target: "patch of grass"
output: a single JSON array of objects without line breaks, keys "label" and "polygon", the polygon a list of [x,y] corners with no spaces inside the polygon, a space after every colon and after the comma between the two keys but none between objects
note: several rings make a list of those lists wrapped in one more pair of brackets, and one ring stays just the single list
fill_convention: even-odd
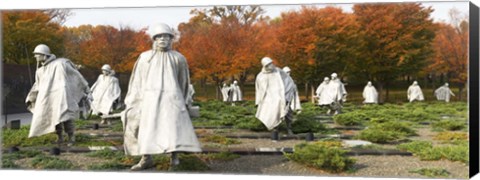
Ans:
[{"label": "patch of grass", "polygon": [[421,175],[434,178],[435,177],[447,177],[451,174],[446,170],[441,168],[420,168],[422,169],[417,169],[409,171],[411,173],[417,173]]},{"label": "patch of grass", "polygon": [[28,137],[30,126],[22,126],[21,128],[17,130],[7,129],[2,130],[2,147],[6,147],[17,146],[21,147],[42,146],[54,146],[53,142],[57,140],[57,136],[53,133],[40,136],[36,137],[28,138]]},{"label": "patch of grass", "polygon": [[210,169],[206,164],[205,162],[195,155],[191,154],[180,154],[179,156],[180,164],[175,167],[172,170],[170,167],[170,156],[166,155],[155,155],[154,158],[155,166],[157,170],[164,171],[186,172],[201,172],[206,171]]},{"label": "patch of grass", "polygon": [[405,137],[416,135],[415,129],[411,128],[411,124],[407,122],[402,122],[384,119],[382,118],[374,118],[370,123],[371,125],[366,129],[361,131],[356,137],[356,138],[382,144],[387,143],[391,143],[407,138]]},{"label": "patch of grass", "polygon": [[334,122],[340,125],[349,126],[351,126],[362,125],[364,122],[369,120],[369,117],[364,113],[360,111],[355,111],[348,113],[340,114],[333,116]]},{"label": "patch of grass", "polygon": [[422,160],[435,160],[446,159],[452,161],[459,161],[468,164],[469,160],[469,148],[468,143],[461,143],[458,145],[439,146],[437,147],[432,146],[432,143],[427,141],[415,141],[411,142],[398,145],[397,148],[401,150],[405,150],[412,153],[417,156]]},{"label": "patch of grass", "polygon": [[234,154],[230,152],[222,152],[218,153],[214,153],[204,154],[200,154],[199,157],[205,161],[209,162],[212,161],[230,161],[236,159],[240,157],[240,155]]},{"label": "patch of grass", "polygon": [[[310,132],[315,133],[326,129],[325,125],[324,125],[316,120],[315,119],[315,115],[316,117],[318,113],[310,112],[306,111],[308,112],[303,112],[297,115],[297,120],[292,123],[292,131],[296,134],[301,133],[305,133]],[[286,125],[285,128],[286,130]]]},{"label": "patch of grass", "polygon": [[464,132],[440,132],[433,138],[436,140],[444,141],[448,142],[459,141],[468,141],[468,134]]},{"label": "patch of grass", "polygon": [[83,147],[94,146],[116,146],[124,144],[122,143],[124,142],[120,139],[104,139],[92,137],[88,135],[84,134],[78,134],[74,137],[76,137],[76,141],[75,146]]},{"label": "patch of grass", "polygon": [[32,166],[37,169],[48,169],[63,170],[67,170],[75,168],[73,164],[69,161],[67,160],[63,160],[56,157],[53,157],[44,155],[41,155],[34,157],[31,161]]},{"label": "patch of grass", "polygon": [[123,125],[120,121],[120,123],[115,123],[111,126],[111,130],[114,132],[123,132]]},{"label": "patch of grass", "polygon": [[284,155],[289,159],[299,163],[304,164],[308,166],[320,169],[330,172],[337,173],[347,171],[353,169],[353,165],[356,160],[345,155],[346,151],[341,148],[341,142],[335,141],[318,141],[320,142],[310,143],[311,144],[304,143],[296,145],[294,153],[285,153]]},{"label": "patch of grass", "polygon": [[192,154],[182,154],[179,156],[180,162],[180,164],[173,169],[173,171],[182,172],[186,171],[191,172],[202,172],[206,171],[210,169],[206,164],[206,163],[196,156]]},{"label": "patch of grass", "polygon": [[463,121],[458,119],[454,119],[452,120],[443,120],[436,122],[432,123],[432,128],[440,129],[445,130],[452,131],[461,130],[466,128],[465,121]]},{"label": "patch of grass", "polygon": [[362,130],[355,138],[381,144],[390,143],[397,141],[403,138],[404,136],[402,133],[394,131],[384,131],[380,129],[373,128],[369,128],[369,129]]},{"label": "patch of grass", "polygon": [[15,164],[14,160],[10,158],[4,156],[2,157],[2,161],[1,168],[4,169],[14,169],[19,168],[19,166]]},{"label": "patch of grass", "polygon": [[101,150],[95,151],[87,153],[86,156],[91,157],[95,157],[107,159],[119,159],[123,158],[124,154],[123,151],[114,151],[110,149],[103,149]]},{"label": "patch of grass", "polygon": [[24,150],[13,153],[6,153],[2,154],[1,158],[2,160],[2,168],[19,168],[19,166],[14,163],[17,160],[25,158],[29,158],[41,155],[43,155],[42,151],[36,150]]},{"label": "patch of grass", "polygon": [[90,165],[86,168],[89,170],[120,170],[129,169],[130,167],[130,166],[117,161],[112,161],[114,162],[107,162],[99,164]]},{"label": "patch of grass", "polygon": [[209,136],[206,136],[200,139],[203,142],[208,142],[220,144],[225,145],[238,144],[242,143],[241,142],[235,139],[226,138],[225,136],[217,135],[213,135]]}]

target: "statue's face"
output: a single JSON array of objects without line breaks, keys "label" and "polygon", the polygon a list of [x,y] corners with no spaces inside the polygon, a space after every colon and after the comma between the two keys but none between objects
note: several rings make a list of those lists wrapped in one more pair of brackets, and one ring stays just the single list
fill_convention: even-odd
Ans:
[{"label": "statue's face", "polygon": [[102,70],[102,74],[104,75],[108,75],[109,73],[110,72],[106,70]]},{"label": "statue's face", "polygon": [[35,54],[34,56],[36,60],[36,61],[41,62],[42,62],[46,61],[47,57],[46,59],[46,55],[42,54]]},{"label": "statue's face", "polygon": [[271,63],[267,65],[266,64],[265,69],[266,71],[271,72],[275,69],[275,65],[274,67],[273,63]]},{"label": "statue's face", "polygon": [[155,36],[154,43],[155,49],[163,51],[165,51],[169,50],[170,46],[172,42],[173,38],[171,35],[167,34],[162,34]]}]

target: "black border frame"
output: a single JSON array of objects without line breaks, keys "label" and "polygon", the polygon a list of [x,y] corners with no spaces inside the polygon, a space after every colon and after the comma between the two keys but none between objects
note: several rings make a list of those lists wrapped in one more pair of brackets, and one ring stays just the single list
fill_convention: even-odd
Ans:
[{"label": "black border frame", "polygon": [[480,61],[479,54],[479,8],[471,2],[469,4],[469,23],[470,21],[469,30],[469,129],[470,141],[469,145],[470,150],[469,157],[470,164],[469,169],[469,175],[471,179],[474,176],[479,173],[479,107],[479,59]]}]

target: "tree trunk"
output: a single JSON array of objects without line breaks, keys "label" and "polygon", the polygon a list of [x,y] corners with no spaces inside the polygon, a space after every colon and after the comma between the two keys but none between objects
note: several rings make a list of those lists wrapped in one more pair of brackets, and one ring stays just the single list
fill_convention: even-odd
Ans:
[{"label": "tree trunk", "polygon": [[379,104],[383,104],[384,102],[383,91],[384,87],[382,86],[384,86],[382,82],[378,82],[378,100]]},{"label": "tree trunk", "polygon": [[458,97],[459,101],[462,101],[463,99],[463,95],[462,97],[463,91],[465,88],[467,84],[466,83],[464,84],[460,84],[459,87],[459,92]]},{"label": "tree trunk", "polygon": [[306,84],[305,82],[305,93],[306,99],[309,99],[308,88],[308,83],[309,85],[308,81]]},{"label": "tree trunk", "polygon": [[[311,102],[314,103],[315,103],[315,99],[314,95],[315,89],[314,88],[316,87],[312,86],[311,87]],[[307,100],[308,102],[308,99]]]}]

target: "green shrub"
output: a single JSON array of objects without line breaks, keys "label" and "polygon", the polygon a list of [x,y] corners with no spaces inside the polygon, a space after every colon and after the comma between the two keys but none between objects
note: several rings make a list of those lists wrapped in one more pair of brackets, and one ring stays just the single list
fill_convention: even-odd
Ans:
[{"label": "green shrub", "polygon": [[366,121],[370,118],[364,113],[360,112],[354,112],[340,114],[333,116],[334,122],[340,125],[349,126],[360,125],[364,124],[362,123]]},{"label": "green shrub", "polygon": [[386,131],[379,129],[374,128],[370,128],[368,129],[362,130],[355,138],[369,141],[371,142],[384,144],[385,143],[390,143],[401,139],[405,136],[402,133],[394,131]]},{"label": "green shrub", "polygon": [[41,155],[34,157],[31,161],[33,167],[37,169],[48,169],[65,170],[72,169],[75,167],[74,166],[71,162],[67,160],[63,160],[56,157],[53,157],[44,155]]},{"label": "green shrub", "polygon": [[2,154],[1,158],[2,160],[2,168],[19,168],[19,166],[14,163],[17,160],[25,158],[29,158],[41,155],[43,154],[42,151],[36,150],[23,150],[13,153],[6,153]]},{"label": "green shrub", "polygon": [[439,168],[420,168],[422,169],[418,169],[410,171],[412,173],[417,173],[424,176],[431,177],[446,177],[450,175],[450,174],[447,170]]},{"label": "green shrub", "polygon": [[179,156],[180,164],[171,169],[170,164],[170,157],[166,155],[155,155],[154,158],[155,165],[157,170],[166,171],[187,172],[185,171],[194,172],[199,172],[206,171],[210,169],[200,158],[195,155],[191,154],[180,154]]},{"label": "green shrub", "polygon": [[124,142],[120,139],[101,139],[95,138],[85,134],[79,134],[75,135],[76,139],[75,146],[83,147],[92,146],[113,146],[122,145],[123,143]]},{"label": "green shrub", "polygon": [[335,173],[341,172],[352,169],[353,165],[356,160],[348,157],[345,155],[346,151],[341,148],[341,144],[339,147],[337,142],[321,142],[307,144],[303,143],[295,146],[295,151],[292,153],[286,153],[285,156],[289,159],[302,164]]},{"label": "green shrub", "polygon": [[452,142],[453,141],[464,141],[468,140],[468,134],[464,132],[440,132],[442,133],[438,133],[434,138],[435,140],[446,141]]},{"label": "green shrub", "polygon": [[120,121],[119,123],[114,123],[111,128],[112,131],[115,132],[123,132],[123,125]]},{"label": "green shrub", "polygon": [[432,128],[434,128],[446,130],[450,131],[461,130],[465,128],[466,126],[464,121],[461,121],[457,119],[458,120],[443,120],[436,122],[435,121],[432,125]]},{"label": "green shrub", "polygon": [[416,134],[415,130],[411,128],[411,124],[407,122],[390,121],[386,121],[383,123],[379,123],[375,124],[370,128],[386,131],[392,131],[397,132],[403,135],[404,136],[411,136],[416,135]]},{"label": "green shrub", "polygon": [[397,146],[398,149],[410,152],[414,154],[416,154],[426,149],[429,149],[433,147],[432,143],[427,141],[412,141],[414,142],[404,143]]},{"label": "green shrub", "polygon": [[415,130],[411,128],[411,124],[407,122],[400,122],[396,120],[391,120],[384,118],[373,118],[369,124],[371,125],[368,128],[361,131],[356,137],[356,138],[373,142],[378,143],[389,143],[404,139],[408,136],[412,136],[416,134]]},{"label": "green shrub", "polygon": [[21,128],[17,130],[7,129],[2,130],[2,147],[21,146],[21,147],[42,146],[52,146],[55,144],[51,144],[57,140],[57,136],[53,133],[40,136],[36,137],[28,138],[28,137],[30,126],[22,126]]},{"label": "green shrub", "polygon": [[436,160],[445,159],[453,161],[459,161],[467,164],[469,161],[469,148],[468,143],[462,143],[458,145],[453,145],[433,147],[431,142],[423,141],[413,141],[413,142],[401,144],[396,147],[401,150],[405,150],[412,153],[417,156],[422,160]]},{"label": "green shrub", "polygon": [[106,159],[119,159],[123,158],[124,154],[123,151],[114,151],[110,149],[106,148],[104,149],[87,153],[86,156],[91,157],[96,157]]},{"label": "green shrub", "polygon": [[241,142],[235,139],[226,138],[226,137],[219,135],[210,135],[212,136],[207,136],[200,139],[203,142],[210,142],[225,145],[238,144],[242,143]]},{"label": "green shrub", "polygon": [[440,119],[440,116],[438,115],[428,113],[423,109],[421,109],[417,108],[410,112],[402,115],[402,119],[400,120],[405,120],[413,122],[427,122],[436,121]]},{"label": "green shrub", "polygon": [[301,119],[297,120],[292,123],[292,130],[295,134],[302,133],[312,132],[313,133],[321,131],[326,129],[325,125],[324,125],[321,123],[312,118],[304,118],[306,119]]},{"label": "green shrub", "polygon": [[248,129],[254,131],[260,132],[261,131],[267,131],[267,129],[263,123],[260,120],[253,116],[246,116],[238,119],[236,124],[234,126],[235,128],[242,129]]},{"label": "green shrub", "polygon": [[19,168],[19,166],[15,164],[14,159],[12,159],[7,156],[3,155],[2,157],[2,161],[1,168],[4,169],[12,169]]},{"label": "green shrub", "polygon": [[171,170],[178,172],[201,172],[206,171],[210,169],[206,164],[206,163],[199,158],[195,155],[191,154],[182,154],[179,156],[180,162],[179,166],[178,164],[174,169]]},{"label": "green shrub", "polygon": [[90,165],[86,168],[89,170],[118,170],[129,169],[130,167],[130,165],[127,165],[117,161],[112,161],[114,162],[107,162],[99,164]]},{"label": "green shrub", "polygon": [[240,155],[231,153],[232,152],[222,152],[218,153],[214,153],[204,154],[200,154],[199,157],[205,161],[230,161],[236,159],[240,157]]}]

